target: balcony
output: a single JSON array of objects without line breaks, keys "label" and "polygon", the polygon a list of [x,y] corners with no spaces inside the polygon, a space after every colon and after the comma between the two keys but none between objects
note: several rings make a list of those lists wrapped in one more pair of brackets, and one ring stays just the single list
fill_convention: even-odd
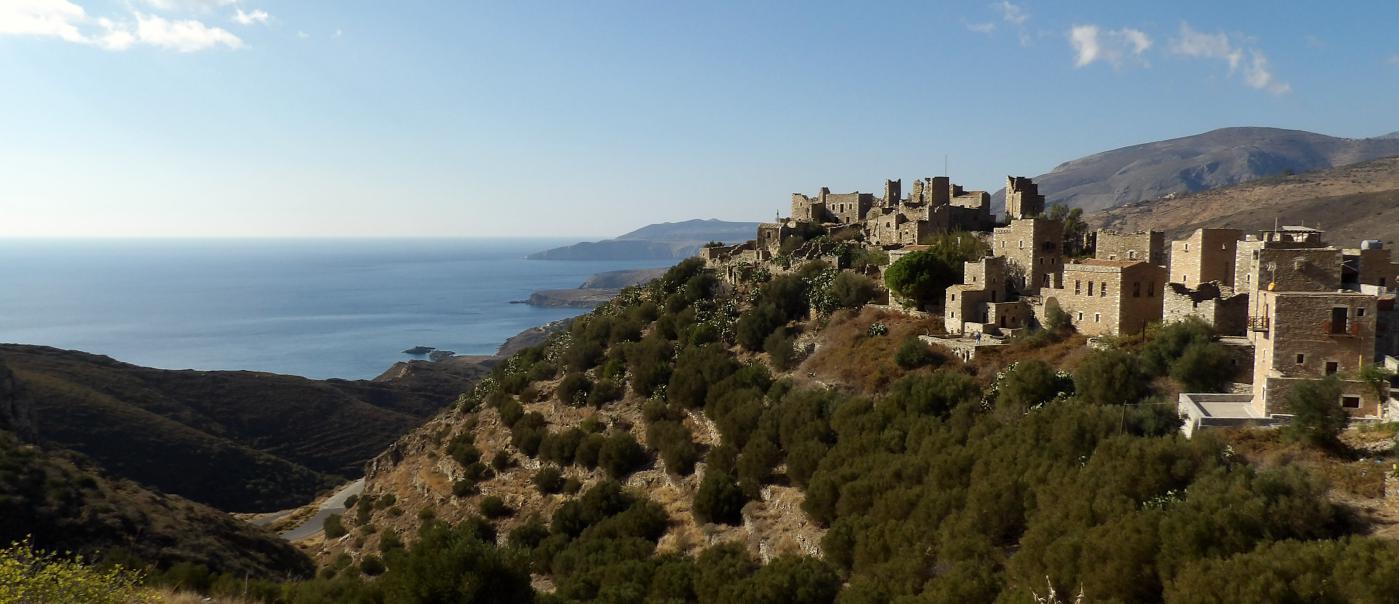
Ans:
[{"label": "balcony", "polygon": [[1356,321],[1346,321],[1342,322],[1324,321],[1322,325],[1322,330],[1324,334],[1335,336],[1360,336],[1360,322]]},{"label": "balcony", "polygon": [[1265,332],[1269,331],[1270,325],[1270,318],[1267,316],[1252,316],[1248,318],[1247,324],[1250,331],[1259,332]]}]

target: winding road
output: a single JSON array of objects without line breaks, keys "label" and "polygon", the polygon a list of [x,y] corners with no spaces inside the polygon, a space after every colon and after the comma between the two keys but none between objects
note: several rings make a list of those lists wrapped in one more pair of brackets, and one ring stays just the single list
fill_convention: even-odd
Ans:
[{"label": "winding road", "polygon": [[364,486],[364,479],[362,478],[347,484],[321,503],[314,515],[299,525],[278,535],[288,541],[296,541],[313,536],[321,532],[325,521],[329,516],[346,512],[346,500],[353,495],[357,496],[363,492]]}]

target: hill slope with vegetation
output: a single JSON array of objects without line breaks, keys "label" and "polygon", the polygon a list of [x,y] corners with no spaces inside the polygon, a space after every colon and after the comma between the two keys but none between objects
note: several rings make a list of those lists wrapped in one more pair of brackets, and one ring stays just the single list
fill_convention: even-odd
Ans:
[{"label": "hill slope with vegetation", "polygon": [[159,370],[134,366],[100,356],[36,346],[0,345],[0,364],[7,365],[25,401],[27,429],[48,446],[81,452],[111,474],[229,511],[268,511],[301,505],[322,491],[361,473],[364,463],[452,400],[471,383],[469,367],[455,373],[446,365],[419,364],[397,371],[394,378],[376,381],[312,380],[298,377],[249,372]]},{"label": "hill slope with vegetation", "polygon": [[1399,543],[1370,536],[1376,521],[1342,496],[1338,467],[1364,474],[1371,465],[1333,452],[1335,422],[1321,421],[1276,434],[1315,454],[1316,463],[1267,463],[1219,433],[1182,438],[1172,396],[1183,389],[1221,388],[1235,376],[1221,346],[1203,324],[1179,324],[1091,348],[1059,322],[965,364],[915,338],[939,327],[937,319],[867,305],[876,287],[868,278],[811,262],[783,275],[751,270],[735,288],[721,283],[696,261],[686,261],[644,288],[634,288],[570,325],[568,332],[506,360],[457,405],[401,439],[371,463],[365,491],[322,539],[305,544],[324,566],[321,579],[279,586],[281,597],[366,602],[1027,602],[1052,590],[1094,602],[1377,601],[1399,586]]}]

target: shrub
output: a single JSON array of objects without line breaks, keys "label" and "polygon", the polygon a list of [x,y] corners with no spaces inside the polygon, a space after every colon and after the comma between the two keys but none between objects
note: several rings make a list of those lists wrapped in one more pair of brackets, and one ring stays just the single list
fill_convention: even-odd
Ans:
[{"label": "shrub", "polygon": [[1339,403],[1342,390],[1339,379],[1332,375],[1322,380],[1310,380],[1297,383],[1287,395],[1287,404],[1294,417],[1284,432],[1291,438],[1317,447],[1333,447],[1339,443],[1339,435],[1348,424],[1349,416]]},{"label": "shrub", "polygon": [[381,575],[386,571],[386,567],[383,561],[380,557],[373,555],[367,555],[362,560],[359,567],[362,573],[372,577]]},{"label": "shrub", "polygon": [[604,379],[594,383],[590,394],[587,401],[589,405],[600,408],[608,403],[619,400],[624,396],[623,386],[614,380],[608,379]]},{"label": "shrub", "polygon": [[760,351],[768,336],[786,322],[776,306],[770,303],[760,303],[741,316],[735,325],[735,331],[737,343],[744,348],[751,351]]},{"label": "shrub", "polygon": [[619,480],[624,478],[644,465],[648,459],[645,451],[629,432],[618,432],[607,438],[598,454],[598,465],[604,469],[611,478]]},{"label": "shrub", "polygon": [[0,601],[45,603],[78,602],[97,604],[155,603],[156,599],[139,588],[141,575],[119,565],[104,569],[100,569],[83,564],[82,560],[34,549],[28,541],[12,544],[0,551]]},{"label": "shrub", "polygon": [[1189,392],[1222,392],[1228,385],[1235,372],[1230,354],[1221,344],[1210,342],[1196,342],[1189,345],[1170,365],[1170,375]]},{"label": "shrub", "polygon": [[855,272],[843,271],[834,277],[829,286],[829,294],[837,306],[845,308],[859,308],[874,299],[878,291],[878,285],[871,279]]},{"label": "shrub", "polygon": [[557,392],[557,396],[560,401],[571,406],[581,406],[586,404],[588,396],[593,387],[592,382],[583,373],[575,371],[566,375],[560,383]]},{"label": "shrub", "polygon": [[502,449],[495,453],[491,461],[491,466],[497,471],[503,471],[510,468],[514,465],[514,460],[508,452]]},{"label": "shrub", "polygon": [[480,491],[477,487],[476,481],[467,479],[462,479],[454,482],[452,486],[453,495],[460,498],[468,497],[476,494]]},{"label": "shrub", "polygon": [[1051,366],[1041,360],[1030,360],[1016,363],[1008,368],[997,384],[996,404],[998,408],[1015,412],[1023,412],[1035,406],[1052,400],[1061,393],[1072,393],[1073,389],[1072,379],[1059,376]]},{"label": "shrub", "polygon": [[489,519],[496,519],[512,515],[515,511],[503,501],[500,497],[492,495],[486,497],[481,500],[479,508],[482,515]]},{"label": "shrub", "polygon": [[741,510],[746,501],[743,491],[730,475],[714,470],[708,470],[695,496],[693,509],[696,516],[700,521],[736,526],[742,523]]},{"label": "shrub", "polygon": [[540,493],[545,494],[554,494],[560,492],[563,487],[564,478],[560,469],[553,466],[543,466],[535,475],[533,481]]},{"label": "shrub", "polygon": [[1147,376],[1141,370],[1137,360],[1133,355],[1117,350],[1098,350],[1090,353],[1074,373],[1075,390],[1080,398],[1090,403],[1104,405],[1136,403],[1146,395],[1148,388]]},{"label": "shrub", "polygon": [[778,329],[770,334],[764,341],[763,349],[768,354],[774,368],[780,371],[790,370],[795,364],[797,353],[795,349],[795,340],[783,329]]},{"label": "shrub", "polygon": [[323,528],[326,539],[338,539],[348,533],[344,526],[341,514],[332,514],[325,518]]},{"label": "shrub", "polygon": [[906,370],[910,370],[932,364],[939,360],[938,356],[928,345],[924,343],[916,336],[910,336],[904,339],[895,355],[895,363],[900,367]]}]

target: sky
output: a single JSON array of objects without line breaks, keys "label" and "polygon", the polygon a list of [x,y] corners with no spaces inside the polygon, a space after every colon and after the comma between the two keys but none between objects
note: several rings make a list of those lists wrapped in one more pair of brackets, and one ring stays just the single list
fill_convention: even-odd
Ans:
[{"label": "sky", "polygon": [[1034,176],[1084,154],[1232,126],[1275,126],[1357,138],[1399,131],[1399,3],[1157,2],[656,2],[168,0],[0,0],[0,237],[392,237],[613,236],[649,223],[700,218],[758,221],[786,212],[792,192],[881,191],[885,178],[915,179],[944,173],[970,189],[997,190],[1008,174]]}]

